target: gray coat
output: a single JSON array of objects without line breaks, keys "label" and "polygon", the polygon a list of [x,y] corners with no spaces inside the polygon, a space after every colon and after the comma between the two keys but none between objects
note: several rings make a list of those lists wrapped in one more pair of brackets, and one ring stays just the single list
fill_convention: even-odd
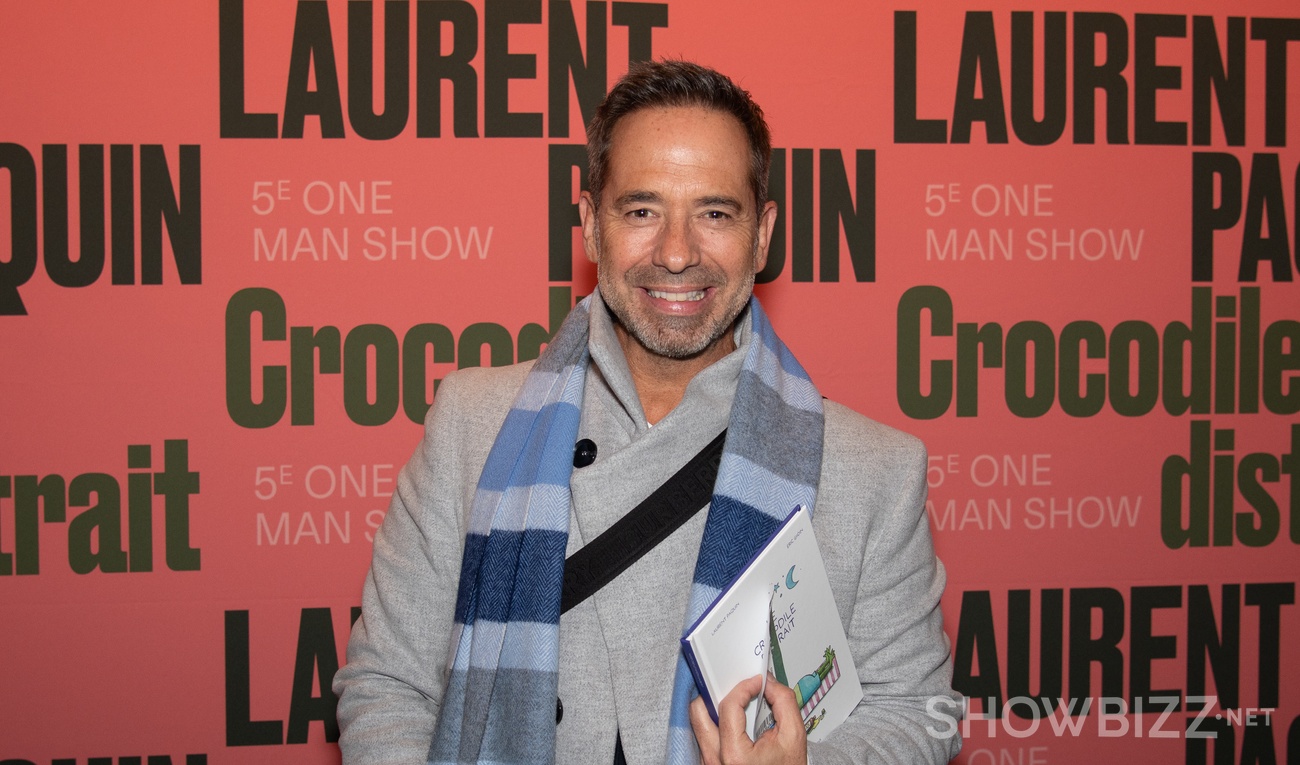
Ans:
[{"label": "gray coat", "polygon": [[[941,763],[955,756],[961,741],[928,734],[952,728],[925,707],[934,696],[950,696],[951,659],[938,605],[946,577],[933,551],[924,505],[926,455],[919,441],[827,400],[823,465],[814,515],[814,527],[863,685],[865,701],[826,742],[810,745],[810,763]],[[363,615],[353,628],[346,665],[335,678],[344,763],[425,763],[443,688],[465,527],[477,480],[497,432],[531,363],[506,368],[461,370],[443,380],[426,423],[425,436],[401,475],[386,518],[375,539],[373,563],[364,586]],[[598,593],[561,617],[559,693],[564,715],[557,727],[557,764],[610,765],[617,731],[630,765],[663,763],[672,683],[694,565],[707,508]],[[725,427],[749,331],[742,321],[737,351],[697,375],[680,405],[653,427],[647,425],[608,317],[593,309],[590,365],[579,435],[599,445],[595,464],[573,471],[569,554],[582,547],[643,499]],[[932,708],[950,712],[955,706],[945,700]]]}]

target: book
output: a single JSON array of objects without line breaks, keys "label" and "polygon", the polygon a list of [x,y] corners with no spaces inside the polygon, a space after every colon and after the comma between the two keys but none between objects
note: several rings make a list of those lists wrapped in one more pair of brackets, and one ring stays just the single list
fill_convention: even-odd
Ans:
[{"label": "book", "polygon": [[[806,507],[796,507],[753,559],[711,604],[681,639],[684,656],[714,722],[718,721],[716,706],[738,683],[766,671],[795,692],[809,741],[818,741],[843,722],[862,699],[861,686]],[[747,729],[754,738],[772,724],[761,694],[746,707]]]}]

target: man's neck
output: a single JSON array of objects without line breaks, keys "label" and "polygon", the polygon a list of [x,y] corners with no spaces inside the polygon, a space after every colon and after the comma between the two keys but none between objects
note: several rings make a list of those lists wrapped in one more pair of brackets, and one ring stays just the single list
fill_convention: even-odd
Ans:
[{"label": "man's neck", "polygon": [[700,372],[733,351],[735,347],[733,328],[727,331],[700,354],[684,359],[677,359],[661,356],[646,349],[619,324],[615,322],[615,332],[623,350],[629,371],[648,424],[654,425],[670,413],[681,401],[691,380]]}]

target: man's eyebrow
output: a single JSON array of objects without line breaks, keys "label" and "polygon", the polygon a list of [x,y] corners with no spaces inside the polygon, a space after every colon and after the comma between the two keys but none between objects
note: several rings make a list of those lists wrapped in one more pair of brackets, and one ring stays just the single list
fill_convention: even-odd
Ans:
[{"label": "man's eyebrow", "polygon": [[696,200],[697,205],[702,206],[719,206],[728,208],[736,212],[742,212],[744,207],[740,200],[728,196],[716,195],[702,197]]},{"label": "man's eyebrow", "polygon": [[646,190],[634,190],[621,195],[614,200],[615,205],[619,207],[633,204],[658,202],[662,201],[662,197],[658,194],[654,192]]}]

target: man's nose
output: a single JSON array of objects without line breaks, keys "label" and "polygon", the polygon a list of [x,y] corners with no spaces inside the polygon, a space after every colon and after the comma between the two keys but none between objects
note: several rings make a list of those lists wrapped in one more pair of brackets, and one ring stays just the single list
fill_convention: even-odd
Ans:
[{"label": "man's nose", "polygon": [[699,262],[699,257],[688,220],[678,218],[667,220],[653,263],[673,273],[680,273]]}]

